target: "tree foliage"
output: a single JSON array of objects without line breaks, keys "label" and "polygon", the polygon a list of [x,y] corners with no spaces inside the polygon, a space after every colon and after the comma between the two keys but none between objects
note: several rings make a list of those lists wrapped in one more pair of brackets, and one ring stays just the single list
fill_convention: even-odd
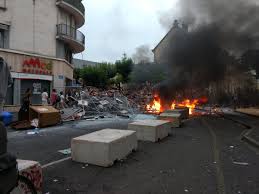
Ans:
[{"label": "tree foliage", "polygon": [[109,81],[109,79],[115,76],[116,74],[116,70],[114,65],[113,64],[105,63],[101,63],[101,64],[94,66],[87,66],[80,70],[80,76],[83,80],[85,85],[87,85],[97,87],[104,88],[108,85]]},{"label": "tree foliage", "polygon": [[119,73],[121,76],[122,74],[123,82],[128,82],[129,80],[129,76],[132,71],[133,67],[133,62],[131,58],[128,58],[126,54],[124,54],[121,60],[118,60],[115,62],[117,73]]},{"label": "tree foliage", "polygon": [[74,78],[78,81],[81,77],[84,82],[84,86],[85,85],[104,88],[108,86],[109,84],[113,84],[120,85],[121,82],[126,82],[129,80],[129,76],[132,70],[133,66],[133,61],[124,54],[121,60],[117,60],[115,64],[109,63],[104,63],[106,62],[93,66],[87,66],[82,69],[75,69],[74,72]]}]

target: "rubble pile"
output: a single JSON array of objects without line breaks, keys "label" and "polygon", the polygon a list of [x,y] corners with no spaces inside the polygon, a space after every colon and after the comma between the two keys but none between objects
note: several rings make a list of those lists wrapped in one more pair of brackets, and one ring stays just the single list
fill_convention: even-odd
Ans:
[{"label": "rubble pile", "polygon": [[134,104],[135,103],[140,111],[143,112],[147,111],[146,110],[146,106],[153,98],[153,89],[151,85],[147,84],[146,84],[139,87],[134,89],[134,90],[132,89],[125,91],[125,97],[126,95],[130,103]]},{"label": "rubble pile", "polygon": [[62,120],[65,121],[86,118],[91,118],[91,116],[103,116],[101,117],[109,116],[113,116],[132,117],[137,113],[144,112],[146,104],[152,99],[152,88],[146,85],[133,90],[131,89],[123,89],[119,90],[115,89],[102,90],[94,87],[88,87],[81,91],[80,90],[80,95],[76,96],[69,97],[70,101],[74,101],[67,103],[71,106],[68,108],[66,108],[61,111],[62,115]]}]

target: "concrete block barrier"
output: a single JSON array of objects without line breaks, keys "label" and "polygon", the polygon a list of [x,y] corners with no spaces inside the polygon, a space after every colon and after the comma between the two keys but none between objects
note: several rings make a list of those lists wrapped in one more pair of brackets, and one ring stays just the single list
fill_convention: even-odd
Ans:
[{"label": "concrete block barrier", "polygon": [[104,129],[99,131],[82,136],[72,139],[71,146],[72,153],[72,157],[73,161],[101,166],[108,167],[113,165],[114,161],[123,159],[124,158],[133,151],[137,149],[137,137],[135,131],[126,130],[108,129]]},{"label": "concrete block barrier", "polygon": [[137,121],[129,124],[128,126],[128,130],[133,130],[137,132],[137,136],[138,140],[156,142],[163,139],[169,135],[171,130],[170,122],[163,120],[140,120],[142,121]]},{"label": "concrete block barrier", "polygon": [[163,120],[170,121],[171,123],[171,127],[173,128],[177,128],[181,127],[182,122],[181,124],[182,119],[181,118],[181,114],[179,113],[163,113],[159,115],[158,118],[158,119]]}]

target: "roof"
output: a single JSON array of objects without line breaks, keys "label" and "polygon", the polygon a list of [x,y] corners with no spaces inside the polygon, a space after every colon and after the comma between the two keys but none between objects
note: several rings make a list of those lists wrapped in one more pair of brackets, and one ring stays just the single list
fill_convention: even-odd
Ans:
[{"label": "roof", "polygon": [[161,41],[160,39],[160,41],[157,45],[152,51],[154,52],[157,48],[164,40],[174,29],[175,27],[174,26],[172,27],[171,28],[162,39]]},{"label": "roof", "polygon": [[154,52],[159,46],[166,38],[169,34],[173,32],[173,30],[177,30],[176,29],[184,31],[184,29],[180,27],[176,27],[175,26],[171,27],[171,28],[167,33],[157,45],[152,51]]},{"label": "roof", "polygon": [[99,64],[100,63],[86,60],[76,59],[74,58],[72,62],[76,69],[77,68],[83,68],[85,66],[94,66]]}]

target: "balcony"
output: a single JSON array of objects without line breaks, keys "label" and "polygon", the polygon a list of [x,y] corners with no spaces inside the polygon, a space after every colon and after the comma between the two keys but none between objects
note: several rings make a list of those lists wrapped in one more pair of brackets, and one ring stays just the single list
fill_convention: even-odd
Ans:
[{"label": "balcony", "polygon": [[79,28],[84,25],[85,21],[85,8],[81,1],[83,0],[57,0],[56,5],[61,8],[63,9],[67,12],[74,16],[76,23],[76,27]]},{"label": "balcony", "polygon": [[61,24],[57,25],[57,33],[56,38],[63,41],[69,45],[73,53],[79,53],[83,51],[84,51],[85,47],[85,38],[84,34],[75,28],[67,25],[65,24]]}]

